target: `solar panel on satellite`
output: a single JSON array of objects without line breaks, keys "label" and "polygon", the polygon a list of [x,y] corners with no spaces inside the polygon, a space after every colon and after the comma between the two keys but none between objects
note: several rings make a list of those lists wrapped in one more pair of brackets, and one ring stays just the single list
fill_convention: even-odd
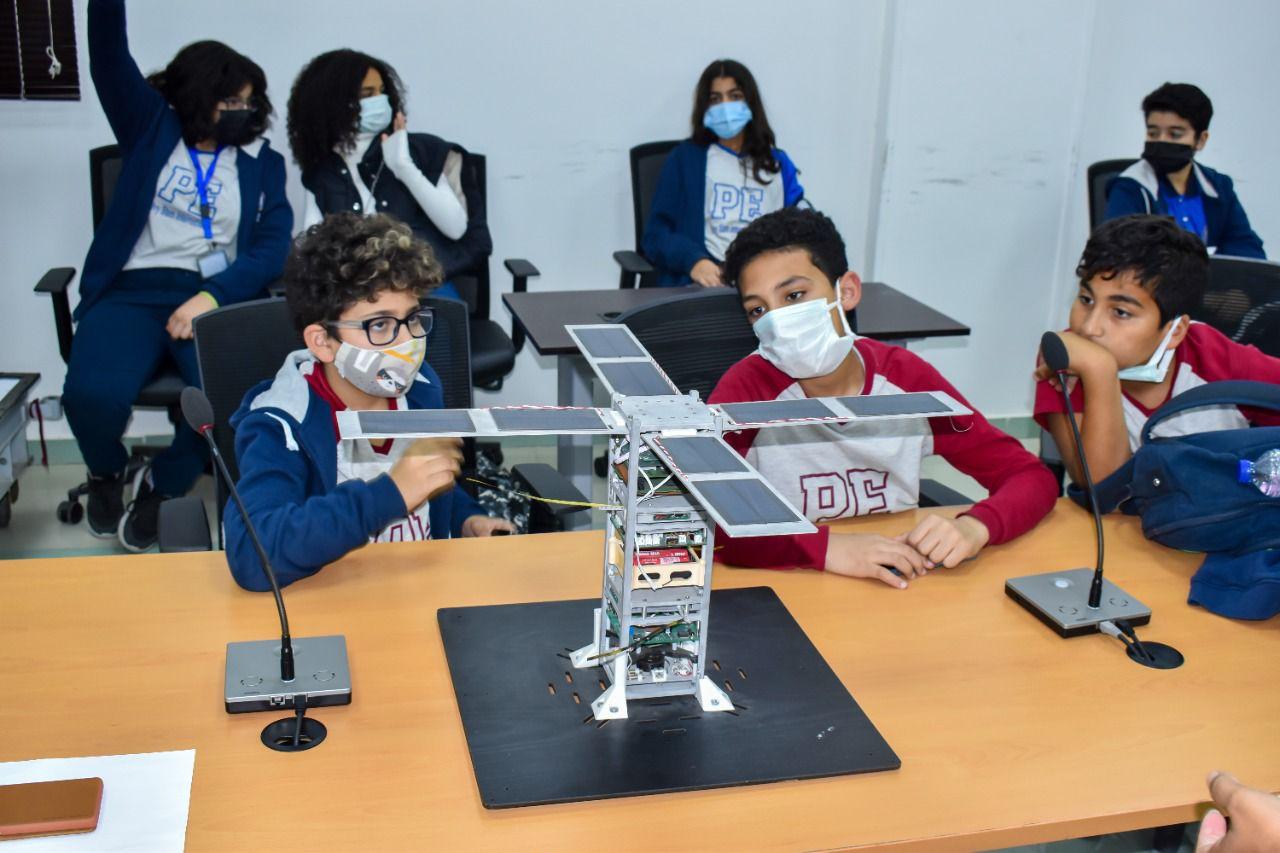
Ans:
[{"label": "solar panel on satellite", "polygon": [[738,454],[720,440],[709,436],[675,437],[668,436],[661,439],[661,444],[678,468],[686,475],[720,473],[739,473],[749,470]]},{"label": "solar panel on satellite", "polygon": [[418,435],[475,432],[475,426],[469,413],[465,410],[426,410],[367,412],[359,412],[360,431],[367,435]]},{"label": "solar panel on satellite", "polygon": [[578,408],[496,407],[489,410],[499,431],[540,430],[552,431],[595,430],[606,431],[607,427],[596,410],[588,408]]},{"label": "solar panel on satellite", "polygon": [[670,395],[679,393],[655,365],[648,361],[633,361],[631,362],[597,362],[593,366],[601,374],[612,390],[625,396],[647,396]]},{"label": "solar panel on satellite", "polygon": [[694,487],[700,493],[701,499],[730,525],[753,525],[802,522],[807,521],[789,506],[762,482],[756,478],[727,478],[698,481]]},{"label": "solar panel on satellite", "polygon": [[576,328],[574,331],[584,352],[595,359],[642,357],[649,355],[633,339],[624,326],[607,326]]},{"label": "solar panel on satellite", "polygon": [[769,401],[719,404],[719,408],[737,423],[741,424],[810,419],[830,419],[839,417],[820,401],[815,399],[797,399]]},{"label": "solar panel on satellite", "polygon": [[888,395],[874,395],[843,397],[836,398],[855,415],[860,417],[944,413],[951,411],[950,407],[926,392]]}]

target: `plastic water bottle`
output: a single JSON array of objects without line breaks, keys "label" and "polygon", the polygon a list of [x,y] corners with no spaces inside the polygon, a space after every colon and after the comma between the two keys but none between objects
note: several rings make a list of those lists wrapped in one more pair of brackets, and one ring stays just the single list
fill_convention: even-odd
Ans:
[{"label": "plastic water bottle", "polygon": [[1269,497],[1280,497],[1280,449],[1272,449],[1261,455],[1256,461],[1239,460],[1238,481],[1242,483],[1250,483],[1257,487],[1263,494]]}]

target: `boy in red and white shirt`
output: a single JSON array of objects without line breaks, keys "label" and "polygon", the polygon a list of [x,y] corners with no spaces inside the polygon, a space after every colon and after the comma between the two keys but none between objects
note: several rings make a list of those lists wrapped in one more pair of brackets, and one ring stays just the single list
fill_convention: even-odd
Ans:
[{"label": "boy in red and white shirt", "polygon": [[[918,504],[921,461],[935,452],[988,489],[991,495],[954,519],[932,514],[898,537],[833,533],[825,527],[813,534],[734,540],[724,536],[720,558],[733,565],[774,568],[813,568],[856,577],[874,577],[902,589],[908,580],[937,567],[954,567],[989,544],[1003,543],[1031,529],[1051,508],[1058,494],[1052,475],[1034,456],[976,412],[970,417],[770,428],[726,434],[726,439],[812,522],[914,508]],[[848,269],[844,244],[830,219],[816,211],[790,208],[757,219],[740,233],[725,255],[724,278],[735,284],[762,346],[727,372],[708,399],[715,403],[942,390],[961,402],[964,398],[932,367],[911,351],[852,335],[844,316],[861,300],[861,279]]]},{"label": "boy in red and white shirt", "polygon": [[[1224,380],[1249,380],[1280,383],[1280,360],[1236,343],[1209,325],[1191,321],[1188,314],[1202,302],[1208,284],[1209,262],[1204,244],[1165,216],[1133,215],[1101,223],[1089,239],[1076,271],[1081,283],[1070,313],[1069,330],[1060,334],[1069,355],[1069,391],[1094,481],[1100,481],[1121,467],[1139,447],[1142,429],[1151,414],[1176,394],[1209,382]],[[1280,424],[1280,414],[1246,407],[1220,406],[1190,410],[1160,423],[1153,436],[1184,435],[1215,430]],[[1072,480],[1083,481],[1058,380],[1045,364],[1036,368],[1035,419],[1054,436]]]}]

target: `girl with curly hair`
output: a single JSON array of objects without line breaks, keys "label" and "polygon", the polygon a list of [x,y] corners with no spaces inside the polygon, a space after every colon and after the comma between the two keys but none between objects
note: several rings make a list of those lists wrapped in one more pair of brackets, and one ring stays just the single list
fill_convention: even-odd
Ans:
[{"label": "girl with curly hair", "polygon": [[409,225],[415,235],[431,246],[447,280],[478,268],[493,251],[486,220],[485,200],[475,162],[461,146],[427,133],[408,133],[404,87],[394,69],[385,61],[354,50],[339,49],[312,58],[295,80],[288,104],[288,136],[307,194],[304,222],[308,227],[330,213],[345,212],[390,214]]}]

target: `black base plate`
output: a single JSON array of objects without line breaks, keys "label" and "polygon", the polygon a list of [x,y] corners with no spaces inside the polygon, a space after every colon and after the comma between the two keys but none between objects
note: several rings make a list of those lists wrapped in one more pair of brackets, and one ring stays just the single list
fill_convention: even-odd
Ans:
[{"label": "black base plate", "polygon": [[1142,646],[1148,654],[1146,658],[1139,656],[1134,645],[1128,645],[1126,653],[1130,659],[1144,666],[1159,669],[1172,669],[1180,667],[1186,659],[1179,651],[1172,647],[1162,643],[1151,641],[1142,641]]},{"label": "black base plate", "polygon": [[590,641],[593,611],[600,599],[440,609],[438,618],[482,803],[487,809],[670,792],[897,769],[901,762],[840,682],[770,587],[712,591],[707,674],[726,689],[736,711],[704,714],[693,696],[628,702],[628,719],[596,722],[589,705],[602,691],[604,672],[598,668],[574,670],[568,659],[569,650]]},{"label": "black base plate", "polygon": [[301,727],[296,716],[278,720],[267,725],[261,733],[261,742],[272,750],[284,752],[297,752],[309,750],[323,742],[327,735],[327,728],[318,720],[308,717],[301,718]]}]

